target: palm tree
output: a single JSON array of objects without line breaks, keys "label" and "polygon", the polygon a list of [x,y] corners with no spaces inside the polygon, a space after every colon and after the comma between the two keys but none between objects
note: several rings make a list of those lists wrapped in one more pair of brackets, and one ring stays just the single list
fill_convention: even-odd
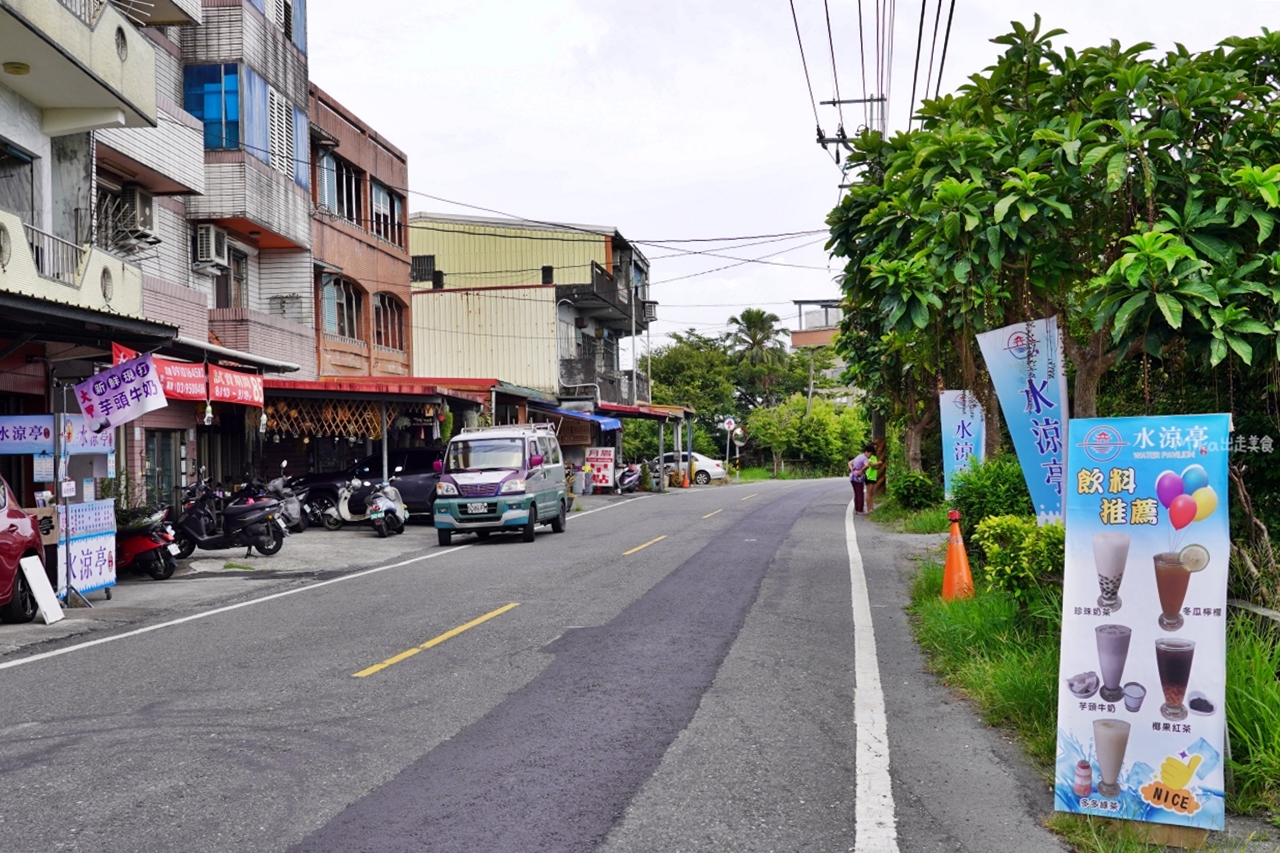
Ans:
[{"label": "palm tree", "polygon": [[746,308],[737,316],[730,317],[728,322],[731,327],[727,342],[736,350],[738,360],[753,366],[775,366],[782,361],[786,353],[785,347],[780,339],[787,331],[776,326],[780,319],[777,315],[759,308]]},{"label": "palm tree", "polygon": [[725,337],[743,371],[740,391],[747,404],[769,406],[777,403],[772,390],[779,373],[786,365],[787,350],[781,338],[787,331],[776,326],[780,319],[777,315],[757,308],[746,308],[738,315],[729,318],[730,331]]}]

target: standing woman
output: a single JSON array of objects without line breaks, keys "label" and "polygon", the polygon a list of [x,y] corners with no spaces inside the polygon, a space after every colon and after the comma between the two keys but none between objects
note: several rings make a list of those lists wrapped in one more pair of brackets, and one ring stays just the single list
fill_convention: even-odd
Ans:
[{"label": "standing woman", "polygon": [[865,500],[866,478],[866,470],[869,458],[865,450],[849,461],[850,480],[854,494],[854,506],[855,514],[865,514],[864,504]]},{"label": "standing woman", "polygon": [[878,475],[882,463],[877,457],[874,443],[865,445],[863,452],[867,457],[867,464],[865,470],[865,507],[868,514],[874,511],[875,495],[878,485]]}]

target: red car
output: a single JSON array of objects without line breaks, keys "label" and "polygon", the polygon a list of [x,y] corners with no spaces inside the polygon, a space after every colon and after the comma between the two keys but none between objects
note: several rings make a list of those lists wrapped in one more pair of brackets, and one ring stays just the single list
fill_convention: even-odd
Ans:
[{"label": "red car", "polygon": [[0,570],[0,621],[8,623],[23,623],[32,621],[37,611],[35,598],[19,565],[21,559],[28,556],[36,556],[44,567],[44,551],[38,524],[20,505],[8,484],[0,477]]}]

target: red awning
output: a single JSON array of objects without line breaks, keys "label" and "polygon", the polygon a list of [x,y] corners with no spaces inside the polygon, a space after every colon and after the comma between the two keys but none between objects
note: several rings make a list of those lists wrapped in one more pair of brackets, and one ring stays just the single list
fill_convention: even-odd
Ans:
[{"label": "red awning", "polygon": [[432,395],[447,397],[483,405],[487,400],[487,395],[442,386],[430,381],[423,381],[412,378],[361,378],[346,379],[324,379],[309,381],[266,378],[263,383],[268,394],[273,391],[287,394],[313,396],[339,396],[351,399],[409,399]]},{"label": "red awning", "polygon": [[652,408],[646,405],[640,405],[634,406],[603,402],[596,404],[597,410],[622,418],[631,418],[667,421],[673,414]]}]

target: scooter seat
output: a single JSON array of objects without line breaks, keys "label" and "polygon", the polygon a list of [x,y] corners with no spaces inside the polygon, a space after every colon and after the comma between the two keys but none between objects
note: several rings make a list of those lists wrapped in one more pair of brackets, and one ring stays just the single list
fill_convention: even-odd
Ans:
[{"label": "scooter seat", "polygon": [[252,504],[232,504],[226,505],[223,509],[223,515],[227,518],[233,518],[267,510],[278,510],[279,506],[279,502],[274,500],[259,500]]}]

